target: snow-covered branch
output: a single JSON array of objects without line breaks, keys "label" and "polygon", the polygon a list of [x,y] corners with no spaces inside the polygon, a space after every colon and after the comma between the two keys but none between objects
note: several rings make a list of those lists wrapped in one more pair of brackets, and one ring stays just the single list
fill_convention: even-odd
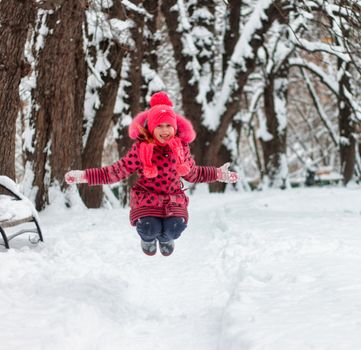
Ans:
[{"label": "snow-covered branch", "polygon": [[248,112],[244,117],[243,115],[242,121],[247,124],[251,124],[254,116],[256,114],[259,102],[264,92],[264,84],[263,84],[259,86],[253,94],[252,97],[251,102],[249,107]]},{"label": "snow-covered branch", "polygon": [[122,0],[122,5],[129,10],[137,13],[138,14],[148,18],[152,18],[152,15],[147,12],[142,5],[136,5],[132,2],[128,0]]},{"label": "snow-covered branch", "polygon": [[308,39],[297,38],[293,37],[295,38],[292,38],[294,44],[298,47],[307,51],[308,52],[324,52],[335,56],[349,63],[350,59],[350,58],[347,52],[342,46],[338,45],[332,45],[321,42],[313,42],[306,40]]},{"label": "snow-covered branch", "polygon": [[301,73],[304,78],[311,97],[314,103],[316,109],[324,125],[328,131],[334,144],[337,146],[338,144],[338,138],[333,128],[333,126],[330,120],[324,110],[321,102],[318,97],[315,89],[308,75],[301,66],[300,69]]},{"label": "snow-covered branch", "polygon": [[[334,94],[338,96],[340,92],[339,89],[339,85],[337,81],[329,77],[328,73],[324,72],[319,66],[311,62],[306,62],[300,58],[292,58],[289,60],[290,66],[294,66],[301,67],[306,69],[317,76],[323,84],[325,84]],[[350,91],[344,90],[344,94],[347,99],[347,101],[353,110],[355,117],[359,120],[361,120],[361,105],[357,103],[354,99],[354,97]]]},{"label": "snow-covered branch", "polygon": [[311,72],[319,78],[323,84],[325,84],[334,94],[338,95],[339,93],[339,87],[337,81],[336,81],[329,77],[328,73],[324,71],[317,65],[312,62],[306,61],[300,58],[290,58],[289,62],[290,66],[295,66],[304,68]]}]

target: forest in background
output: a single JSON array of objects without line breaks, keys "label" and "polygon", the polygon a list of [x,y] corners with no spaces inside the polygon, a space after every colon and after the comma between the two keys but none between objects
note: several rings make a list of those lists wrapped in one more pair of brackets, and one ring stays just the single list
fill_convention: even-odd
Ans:
[{"label": "forest in background", "polygon": [[[63,176],[68,170],[96,167],[116,161],[130,145],[127,129],[132,117],[147,107],[151,93],[166,90],[175,104],[175,108],[192,121],[198,136],[191,149],[198,163],[218,166],[230,160],[241,176],[237,189],[249,189],[251,183],[259,187],[288,188],[292,180],[317,172],[336,172],[344,184],[361,179],[361,68],[361,2],[357,0],[244,1],[180,0],[159,1],[101,0],[0,0],[0,173],[21,182],[25,194],[33,200],[39,210],[49,203],[49,189],[55,187],[66,193],[68,189]],[[87,207],[99,207],[104,199],[104,188],[80,186],[80,194]],[[128,181],[123,181],[115,190],[123,204],[127,203]],[[210,184],[210,191],[223,191],[225,184]]]}]

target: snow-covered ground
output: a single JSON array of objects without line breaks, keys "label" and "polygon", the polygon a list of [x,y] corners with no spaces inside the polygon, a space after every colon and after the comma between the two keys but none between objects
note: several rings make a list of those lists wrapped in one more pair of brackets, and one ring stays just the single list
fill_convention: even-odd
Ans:
[{"label": "snow-covered ground", "polygon": [[0,246],[0,350],[122,350],[233,350],[260,349],[289,350],[300,349],[355,350],[361,347],[361,188],[314,188],[247,193],[228,193],[224,195],[197,193],[191,197],[189,227],[176,243],[175,253],[169,257],[160,256],[148,257],[141,253],[138,236],[128,222],[128,211],[124,209],[65,209],[55,204],[40,215],[46,243],[32,246],[23,235],[11,241],[12,248],[8,252]]}]

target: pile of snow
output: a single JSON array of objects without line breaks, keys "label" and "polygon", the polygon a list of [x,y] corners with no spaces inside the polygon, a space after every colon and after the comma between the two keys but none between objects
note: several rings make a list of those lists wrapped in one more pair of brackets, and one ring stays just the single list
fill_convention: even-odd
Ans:
[{"label": "pile of snow", "polygon": [[160,255],[149,257],[141,253],[138,236],[128,222],[128,209],[85,209],[80,207],[71,210],[54,205],[40,215],[45,241],[37,246],[29,245],[26,237],[14,238],[10,251],[0,248],[0,327],[1,347],[8,350],[23,349],[129,350],[168,349],[180,350],[285,349],[322,349],[333,350],[361,348],[360,320],[361,316],[361,276],[359,272],[361,261],[361,197],[359,188],[311,188],[264,192],[215,194],[195,193],[191,198],[189,226],[177,243],[174,254],[167,258]]},{"label": "pile of snow", "polygon": [[27,206],[25,206],[19,201],[14,200],[11,196],[5,195],[0,195],[0,222],[7,221],[14,221],[23,219],[31,216],[32,214],[31,208]]},{"label": "pile of snow", "polygon": [[[6,176],[0,176],[0,185],[9,190],[13,194],[5,195],[0,195],[0,222],[9,220],[13,221],[20,220],[27,218],[31,216],[38,218],[38,214],[31,201],[20,193],[15,182]],[[18,197],[16,199],[14,195]]]}]

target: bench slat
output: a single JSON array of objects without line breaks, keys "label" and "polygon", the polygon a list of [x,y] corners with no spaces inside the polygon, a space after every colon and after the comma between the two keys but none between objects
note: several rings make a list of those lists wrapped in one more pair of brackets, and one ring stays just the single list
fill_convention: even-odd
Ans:
[{"label": "bench slat", "polygon": [[33,217],[31,216],[25,218],[17,220],[11,220],[0,221],[0,226],[4,228],[16,226],[20,224],[33,221]]}]

